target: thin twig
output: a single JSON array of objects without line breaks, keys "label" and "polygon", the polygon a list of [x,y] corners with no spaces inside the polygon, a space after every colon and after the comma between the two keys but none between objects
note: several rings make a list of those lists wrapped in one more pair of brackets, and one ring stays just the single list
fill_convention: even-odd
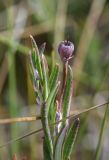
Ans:
[{"label": "thin twig", "polygon": [[[79,112],[79,113],[74,115],[74,114],[71,115],[66,118],[67,119],[72,119],[73,120],[77,118],[83,114],[84,113],[86,113],[92,110],[102,107],[107,104],[109,104],[109,102],[105,102],[99,105],[94,106],[88,109],[86,109],[81,112]],[[11,140],[6,143],[2,145],[0,145],[0,148],[2,148],[8,145],[14,143],[12,142],[16,142],[23,139],[36,133],[38,133],[44,130],[42,129],[44,128],[41,128],[39,129],[26,134],[23,136],[18,137],[18,138]],[[63,119],[59,121],[50,125],[50,127],[51,127],[65,120],[66,119]]]},{"label": "thin twig", "polygon": [[30,136],[36,133],[38,133],[43,130],[42,128],[37,130],[36,130],[26,134],[25,135],[12,140],[11,140],[4,144],[0,146],[0,148],[2,148],[8,145],[14,143],[12,142],[16,142],[25,138],[28,136]]},{"label": "thin twig", "polygon": [[[35,115],[37,116],[25,117],[11,118],[4,119],[0,119],[0,124],[6,124],[18,122],[29,122],[39,120],[41,119],[41,116],[39,115]],[[99,105],[94,106],[87,109],[81,110],[83,111],[79,110],[78,111],[76,110],[77,111],[72,111],[70,115],[71,117],[75,116],[74,117],[81,115],[83,113],[85,113],[100,107],[109,103],[109,102],[105,102]]]},{"label": "thin twig", "polygon": [[39,120],[41,117],[39,116],[33,116],[31,117],[22,117],[14,118],[0,119],[0,124],[5,124],[19,122],[27,122]]}]

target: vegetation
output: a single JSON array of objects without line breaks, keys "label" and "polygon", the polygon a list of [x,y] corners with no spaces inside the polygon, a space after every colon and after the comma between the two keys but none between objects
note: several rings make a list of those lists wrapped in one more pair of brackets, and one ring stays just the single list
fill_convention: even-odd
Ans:
[{"label": "vegetation", "polygon": [[[82,1],[78,0],[39,0],[41,1],[33,0],[20,1],[14,0],[5,1],[1,0],[0,11],[0,97],[0,159],[28,159],[34,160],[43,159],[60,159],[90,160],[95,159],[108,160],[109,155],[108,146],[108,112],[109,86],[108,82],[109,78],[109,58],[108,54],[109,50],[108,44],[109,40],[108,36],[109,32],[108,28],[109,22],[108,15],[109,9],[109,2],[104,0],[86,0]],[[66,49],[68,53],[66,55]]]}]

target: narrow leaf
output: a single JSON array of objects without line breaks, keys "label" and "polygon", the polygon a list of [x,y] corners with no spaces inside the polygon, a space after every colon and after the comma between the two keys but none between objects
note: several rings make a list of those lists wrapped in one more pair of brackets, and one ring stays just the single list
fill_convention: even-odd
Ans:
[{"label": "narrow leaf", "polygon": [[39,48],[39,52],[40,54],[44,54],[44,50],[45,50],[46,43],[44,42]]},{"label": "narrow leaf", "polygon": [[50,93],[49,93],[47,101],[47,113],[49,113],[50,106],[53,99],[56,95],[60,84],[60,81],[58,81],[56,85],[55,85]]},{"label": "narrow leaf", "polygon": [[[48,120],[50,125],[52,124],[55,123],[56,117],[56,111],[57,109],[55,101],[56,97],[56,94],[55,94],[51,102],[48,115]],[[55,129],[55,125],[51,126],[50,127],[50,131],[52,136],[53,143],[54,143]],[[56,91],[56,93],[57,93],[57,92]]]},{"label": "narrow leaf", "polygon": [[31,55],[31,62],[32,62],[34,67],[36,68],[37,59],[37,55],[35,50],[36,49],[32,48]]},{"label": "narrow leaf", "polygon": [[51,102],[49,110],[49,116],[50,122],[51,124],[56,122],[55,121],[56,107],[55,100],[57,92],[55,92],[55,94]]},{"label": "narrow leaf", "polygon": [[47,74],[46,65],[45,59],[43,54],[42,53],[41,59],[42,63],[42,67],[43,79],[44,95],[44,100],[45,102],[48,96],[48,82],[47,84],[48,81],[47,76],[48,78]]},{"label": "narrow leaf", "polygon": [[69,65],[68,68],[66,83],[65,90],[63,100],[63,119],[67,119],[65,118],[70,115],[69,114],[71,104],[72,90],[72,71]]},{"label": "narrow leaf", "polygon": [[62,160],[62,148],[65,137],[67,129],[67,125],[65,126],[61,129],[61,130],[56,142],[54,153],[54,160]]},{"label": "narrow leaf", "polygon": [[[30,76],[33,86],[34,90],[36,94],[36,99],[38,100],[36,100],[38,103],[39,105],[39,98],[41,102],[42,100],[42,95],[40,90],[39,89],[39,82],[40,78],[38,72],[33,63],[32,56],[32,54],[30,54],[29,57],[29,63],[30,61],[29,66]],[[37,63],[36,61],[35,63]]]},{"label": "narrow leaf", "polygon": [[74,144],[77,136],[79,125],[80,121],[79,123],[79,118],[77,119],[72,123],[71,123],[67,132],[67,137],[66,135],[65,141],[63,147],[63,153],[62,151],[63,155],[63,160],[69,160],[71,153],[73,149]]},{"label": "narrow leaf", "polygon": [[50,160],[52,160],[53,154],[53,147],[52,140],[50,132],[50,129],[48,121],[47,108],[47,107],[46,103],[44,103],[41,109],[41,119],[43,127],[44,133],[44,148],[46,151],[47,152],[46,155],[48,154],[48,157],[50,157]]},{"label": "narrow leaf", "polygon": [[33,37],[31,36],[30,36],[32,43],[33,50],[32,51],[32,60],[33,60],[35,64],[34,64],[36,69],[37,69],[40,77],[41,83],[43,80],[43,78],[41,64],[41,60],[38,48],[36,43]]},{"label": "narrow leaf", "polygon": [[49,85],[49,90],[51,93],[51,91],[54,87],[56,85],[59,73],[59,66],[60,65],[56,64],[53,69],[50,75],[49,82],[48,81]]}]

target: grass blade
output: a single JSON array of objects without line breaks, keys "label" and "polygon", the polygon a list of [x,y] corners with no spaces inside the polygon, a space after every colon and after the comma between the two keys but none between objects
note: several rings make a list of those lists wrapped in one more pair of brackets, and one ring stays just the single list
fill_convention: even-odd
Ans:
[{"label": "grass blade", "polygon": [[105,113],[103,119],[101,126],[101,128],[99,137],[98,144],[96,150],[95,156],[95,160],[99,160],[100,158],[100,152],[102,147],[103,135],[104,132],[106,119],[108,115],[109,109],[109,105],[107,105]]}]

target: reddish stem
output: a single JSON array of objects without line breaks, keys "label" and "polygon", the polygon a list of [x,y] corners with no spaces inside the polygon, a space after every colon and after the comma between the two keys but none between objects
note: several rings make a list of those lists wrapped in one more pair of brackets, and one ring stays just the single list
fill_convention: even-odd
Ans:
[{"label": "reddish stem", "polygon": [[66,83],[67,75],[68,62],[67,60],[64,64],[63,69],[63,81],[61,91],[60,100],[59,98],[59,103],[58,110],[62,110],[62,103],[65,90]]}]

